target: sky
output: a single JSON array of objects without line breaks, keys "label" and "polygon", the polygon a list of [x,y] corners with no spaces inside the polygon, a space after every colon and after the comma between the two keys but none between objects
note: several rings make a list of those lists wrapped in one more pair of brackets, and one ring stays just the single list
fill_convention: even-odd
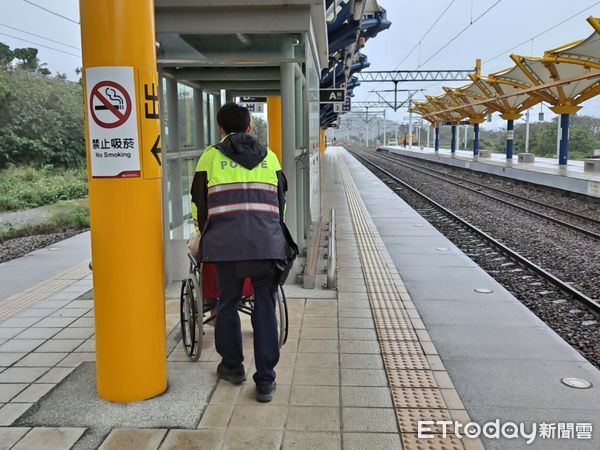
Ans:
[{"label": "sky", "polygon": [[[588,36],[593,31],[585,19],[590,15],[600,16],[600,1],[580,0],[379,0],[379,4],[387,10],[388,17],[392,22],[391,28],[368,41],[363,51],[371,63],[369,70],[417,69],[421,65],[420,69],[466,69],[474,67],[476,58],[482,58],[484,75],[513,65],[508,56],[511,52],[527,55],[541,55],[546,50]],[[65,72],[70,79],[76,79],[75,69],[81,66],[80,49],[80,30],[77,24],[39,9],[22,0],[0,0],[0,41],[14,47],[34,46],[39,48],[39,58],[54,72]],[[79,22],[78,0],[30,0],[74,21]],[[418,95],[441,95],[443,85],[456,86],[464,83],[421,83],[401,83],[400,88],[428,88]],[[368,92],[374,88],[387,89],[392,86],[364,83],[355,90],[356,100],[376,100],[376,95]],[[580,113],[600,117],[600,96],[586,102]],[[473,24],[449,45],[430,60],[425,62],[452,38],[474,20]],[[410,55],[408,54],[434,22],[449,5],[447,10],[435,26]],[[530,38],[583,10],[580,14],[535,39]],[[401,122],[407,115],[405,110],[388,116]],[[496,114],[493,122],[483,126],[490,127],[505,126]],[[62,44],[42,39],[7,27],[6,25],[56,41]],[[539,106],[532,109],[531,119],[536,119],[539,111]],[[546,121],[555,115],[544,108]],[[491,7],[488,12],[477,20],[476,19]],[[54,49],[43,48],[40,44]],[[523,42],[521,46],[510,49]]]},{"label": "sky", "polygon": [[[367,43],[363,51],[372,65],[366,70],[467,69],[474,68],[476,59],[481,57],[483,75],[515,65],[509,57],[510,53],[532,56],[541,56],[544,51],[590,35],[593,30],[586,20],[589,15],[600,16],[600,1],[588,0],[489,0],[422,0],[416,1],[394,0],[379,0],[379,5],[387,10],[387,18],[392,21],[392,26]],[[458,87],[468,82],[452,82],[436,83],[420,82],[399,84],[400,88],[416,89],[427,88],[427,92],[421,92],[415,98],[443,93],[442,86]],[[376,100],[377,96],[369,91],[375,89],[391,89],[393,84],[364,83],[355,90],[357,100]],[[580,114],[587,114],[600,117],[600,96],[585,102]],[[492,6],[490,10],[429,62],[424,63],[450,40],[479,16]],[[409,53],[439,16],[451,4],[449,8],[419,46],[407,57]],[[548,32],[532,40],[532,37],[585,9],[585,11]],[[493,123],[485,123],[484,127],[504,127],[505,123],[495,113]],[[394,120],[401,121],[408,115],[405,110],[389,116]],[[532,121],[537,120],[539,105],[531,109],[530,117]],[[549,120],[556,115],[544,106],[545,119]],[[523,42],[521,46],[510,49]]]}]

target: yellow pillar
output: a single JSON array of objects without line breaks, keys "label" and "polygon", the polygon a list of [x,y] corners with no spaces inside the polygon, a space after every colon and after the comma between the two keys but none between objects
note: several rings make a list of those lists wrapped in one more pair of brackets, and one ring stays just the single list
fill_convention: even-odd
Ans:
[{"label": "yellow pillar", "polygon": [[326,147],[325,130],[321,128],[319,130],[319,145],[320,153],[323,154],[324,154]]},{"label": "yellow pillar", "polygon": [[160,142],[157,97],[158,93],[153,0],[80,0],[81,28],[85,94],[86,134],[91,224],[96,348],[97,393],[102,399],[118,402],[130,402],[150,398],[164,392],[167,385],[161,190]]},{"label": "yellow pillar", "polygon": [[271,96],[267,98],[267,109],[268,131],[268,144],[271,149],[278,157],[280,164],[282,164],[282,124],[281,101],[281,96]]}]

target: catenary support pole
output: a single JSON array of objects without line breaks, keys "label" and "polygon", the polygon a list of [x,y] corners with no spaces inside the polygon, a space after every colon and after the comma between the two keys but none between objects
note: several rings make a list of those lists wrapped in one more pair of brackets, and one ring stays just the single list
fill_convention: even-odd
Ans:
[{"label": "catenary support pole", "polygon": [[386,146],[387,146],[387,126],[386,115],[386,111],[384,108],[383,115],[383,124],[384,128],[383,135],[383,145]]},{"label": "catenary support pole", "polygon": [[409,120],[408,141],[408,145],[410,150],[412,150],[412,146],[413,138],[412,140],[413,134],[413,122],[412,103],[412,99],[409,103]]},{"label": "catenary support pole", "polygon": [[[160,127],[158,113],[158,81],[156,55],[153,0],[104,1],[80,0],[81,31],[85,95],[86,135],[88,163],[92,251],[97,392],[101,399],[116,402],[131,402],[147,399],[163,393],[167,387],[162,217],[160,141]],[[116,155],[108,168],[92,149],[97,126],[112,121],[113,127],[103,131],[106,140],[122,131],[121,139],[127,138],[134,159],[120,160]],[[125,101],[120,114],[101,109],[101,103],[109,104],[107,86],[118,90]],[[140,160],[135,169],[131,163]]]}]

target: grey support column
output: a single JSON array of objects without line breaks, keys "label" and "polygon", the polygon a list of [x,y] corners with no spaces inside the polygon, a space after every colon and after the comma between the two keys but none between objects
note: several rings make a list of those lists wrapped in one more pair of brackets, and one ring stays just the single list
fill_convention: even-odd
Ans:
[{"label": "grey support column", "polygon": [[287,205],[286,212],[286,223],[292,236],[296,242],[300,241],[298,234],[297,217],[297,190],[295,148],[296,135],[295,128],[295,92],[294,63],[290,62],[281,63],[281,87],[282,121],[282,167],[287,179],[288,183]]},{"label": "grey support column", "polygon": [[221,92],[220,90],[213,96],[214,102],[213,122],[214,128],[214,143],[218,143],[221,139],[221,135],[217,121],[217,114],[222,105],[221,96]]},{"label": "grey support column", "polygon": [[227,103],[234,102],[235,98],[234,97],[233,91],[229,90],[227,90],[226,93],[226,101]]},{"label": "grey support column", "polygon": [[[297,161],[297,168],[296,172],[297,178],[296,182],[297,190],[297,222],[299,239],[298,244],[301,251],[306,246],[307,230],[305,203],[305,199],[308,194],[305,188],[308,168],[307,154],[303,154],[301,161]],[[303,87],[304,83],[303,74],[297,65],[295,68],[295,132],[295,148],[298,149],[305,147],[304,142],[304,104]]]},{"label": "grey support column", "polygon": [[200,89],[194,89],[194,104],[196,135],[196,140],[195,145],[199,148],[204,148],[206,145],[205,133],[204,124],[204,114],[203,91]]},{"label": "grey support column", "polygon": [[[171,227],[175,228],[183,224],[183,206],[181,180],[182,171],[181,160],[176,158],[171,160],[169,164],[165,166],[165,177],[169,177],[170,194],[172,215],[171,223]],[[177,88],[178,84],[176,80],[171,79],[167,79],[167,101],[168,123],[168,143],[167,145],[168,153],[175,153],[179,151],[179,134],[178,95]],[[171,170],[166,170],[168,166]]]}]

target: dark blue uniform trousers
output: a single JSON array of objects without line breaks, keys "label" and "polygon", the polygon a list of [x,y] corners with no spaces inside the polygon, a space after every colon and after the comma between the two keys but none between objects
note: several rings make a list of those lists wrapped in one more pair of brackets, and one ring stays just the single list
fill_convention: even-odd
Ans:
[{"label": "dark blue uniform trousers", "polygon": [[274,369],[279,359],[277,324],[275,312],[275,296],[276,284],[273,271],[270,266],[258,263],[257,267],[263,267],[257,271],[247,270],[251,262],[241,263],[237,262],[220,262],[216,264],[217,279],[220,296],[217,306],[217,312],[215,328],[215,343],[217,352],[221,355],[223,364],[230,369],[235,369],[241,366],[244,360],[240,319],[238,309],[241,299],[243,284],[245,276],[251,276],[254,292],[254,309],[252,317],[252,324],[254,332],[254,352],[256,368],[256,372],[253,377],[256,384],[268,384],[275,380],[275,373]]}]

